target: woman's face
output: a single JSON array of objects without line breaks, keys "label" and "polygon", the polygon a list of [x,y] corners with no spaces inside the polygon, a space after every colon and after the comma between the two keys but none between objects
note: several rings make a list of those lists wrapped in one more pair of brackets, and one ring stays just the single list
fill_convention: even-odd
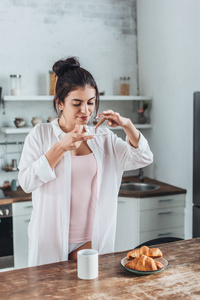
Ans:
[{"label": "woman's face", "polygon": [[65,125],[69,128],[74,128],[76,124],[80,125],[84,125],[88,123],[93,113],[95,108],[95,104],[96,92],[94,88],[88,85],[84,86],[86,87],[79,87],[75,90],[70,92],[66,98],[64,104],[61,102],[58,103],[59,109],[62,110],[62,114],[61,119],[64,118],[65,122]]}]

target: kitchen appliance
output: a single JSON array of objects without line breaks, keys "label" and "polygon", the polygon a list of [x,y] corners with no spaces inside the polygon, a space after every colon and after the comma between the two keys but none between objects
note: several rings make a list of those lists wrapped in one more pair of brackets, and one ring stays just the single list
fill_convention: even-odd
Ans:
[{"label": "kitchen appliance", "polygon": [[12,218],[12,204],[1,204],[1,200],[7,198],[4,194],[2,190],[0,188],[0,269],[5,268],[9,268],[14,267],[13,243],[13,237]]},{"label": "kitchen appliance", "polygon": [[200,237],[200,92],[195,92],[193,102],[194,100],[193,111],[193,237]]}]

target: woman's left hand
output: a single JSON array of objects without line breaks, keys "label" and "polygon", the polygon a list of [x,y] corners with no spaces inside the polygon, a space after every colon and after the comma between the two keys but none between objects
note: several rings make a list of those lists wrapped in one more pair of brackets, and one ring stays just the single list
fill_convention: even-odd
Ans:
[{"label": "woman's left hand", "polygon": [[111,110],[107,110],[105,111],[104,111],[97,116],[96,119],[99,120],[95,127],[97,128],[106,120],[108,120],[107,123],[108,126],[112,127],[116,127],[121,126],[122,128],[127,126],[129,121],[131,121],[127,118],[125,118],[121,116],[120,115],[118,112],[115,112]]}]

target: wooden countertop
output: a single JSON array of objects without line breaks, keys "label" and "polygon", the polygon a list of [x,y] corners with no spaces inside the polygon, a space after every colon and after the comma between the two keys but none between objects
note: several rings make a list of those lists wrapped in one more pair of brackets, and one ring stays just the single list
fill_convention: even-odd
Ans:
[{"label": "wooden countertop", "polygon": [[[142,198],[168,195],[179,194],[185,194],[187,190],[180,188],[176,187],[156,180],[145,177],[145,178],[144,182],[149,183],[154,183],[159,185],[160,187],[159,189],[150,191],[121,191],[119,192],[119,196],[123,197],[127,197]],[[8,204],[16,202],[27,201],[28,201],[32,200],[31,193],[27,194],[20,188],[22,187],[18,187],[18,190],[15,192],[11,191],[9,188],[5,189],[3,189],[4,193],[9,197],[5,199],[0,199],[0,204]],[[126,177],[124,176],[122,181],[139,182],[140,182],[138,176],[130,176]]]},{"label": "wooden countertop", "polygon": [[50,299],[95,299],[99,300],[104,299],[108,300],[111,299],[160,299],[169,300],[182,299],[187,300],[196,299],[200,299],[200,238],[196,238],[167,244],[157,245],[163,253],[163,257],[169,261],[169,266],[164,270],[156,274],[145,276],[138,276],[125,270],[120,263],[121,259],[126,256],[128,250],[124,252],[108,254],[99,256],[99,277],[93,280],[82,280],[77,278],[77,261],[69,261],[5,272],[0,273],[0,296],[1,300],[18,300],[35,299],[39,300]]},{"label": "wooden countertop", "polygon": [[17,191],[11,191],[10,188],[2,189],[5,195],[9,197],[8,198],[2,199],[0,199],[0,204],[8,204],[16,202],[27,201],[31,201],[32,199],[32,193],[28,193],[28,194],[24,192],[20,186],[17,189]]}]

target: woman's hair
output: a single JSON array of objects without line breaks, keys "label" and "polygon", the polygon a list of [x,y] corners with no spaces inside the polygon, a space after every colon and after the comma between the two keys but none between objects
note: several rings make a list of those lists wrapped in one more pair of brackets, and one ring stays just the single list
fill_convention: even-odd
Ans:
[{"label": "woman's hair", "polygon": [[56,100],[60,101],[63,103],[70,92],[75,90],[79,87],[84,87],[88,85],[94,88],[96,92],[95,105],[95,107],[96,115],[99,107],[99,93],[97,85],[93,77],[90,72],[81,67],[79,62],[77,58],[75,57],[70,57],[65,60],[60,60],[55,63],[54,64],[52,68],[53,71],[57,77],[55,91],[55,96],[53,101],[54,105],[54,109],[59,116],[59,111],[58,109]]}]

